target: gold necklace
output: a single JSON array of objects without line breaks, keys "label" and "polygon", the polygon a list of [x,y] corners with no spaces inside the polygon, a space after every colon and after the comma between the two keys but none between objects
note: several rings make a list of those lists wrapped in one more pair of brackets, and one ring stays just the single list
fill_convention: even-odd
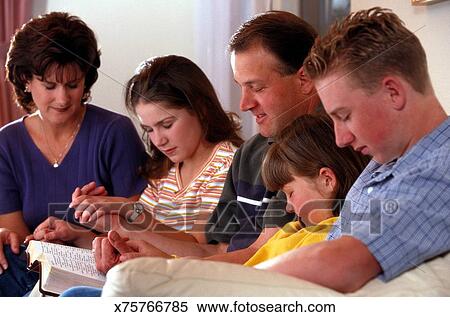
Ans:
[{"label": "gold necklace", "polygon": [[81,126],[82,121],[84,117],[85,111],[83,111],[83,112],[80,119],[73,132],[68,139],[64,148],[62,152],[60,152],[58,156],[55,155],[52,149],[49,144],[47,134],[46,134],[42,119],[40,120],[41,126],[46,142],[48,148],[50,152],[54,159],[53,160],[53,164],[52,164],[54,168],[58,168],[60,165],[61,161],[60,161],[63,156],[67,151],[68,147],[72,140],[78,132]]}]

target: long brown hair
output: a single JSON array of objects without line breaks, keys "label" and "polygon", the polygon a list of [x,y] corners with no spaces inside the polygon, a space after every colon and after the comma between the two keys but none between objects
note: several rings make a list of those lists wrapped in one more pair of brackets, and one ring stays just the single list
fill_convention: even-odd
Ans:
[{"label": "long brown hair", "polygon": [[[293,175],[314,178],[318,176],[321,168],[328,167],[334,172],[337,180],[337,186],[335,199],[343,199],[370,159],[349,147],[341,148],[336,145],[334,134],[333,124],[330,118],[324,115],[310,115],[306,114],[296,119],[278,135],[266,154],[262,167],[262,178],[268,189],[274,191],[279,190],[286,184],[294,180]],[[334,213],[340,212],[337,208]]]},{"label": "long brown hair", "polygon": [[[204,132],[205,140],[214,144],[224,141],[229,141],[238,147],[244,142],[238,133],[240,126],[237,115],[233,113],[227,114],[222,108],[212,84],[204,73],[195,63],[184,57],[173,55],[152,58],[141,63],[133,77],[127,82],[125,96],[125,103],[128,110],[136,115],[136,105],[141,102],[147,103],[156,102],[164,102],[175,108],[184,108],[197,116]],[[145,176],[151,179],[157,179],[166,176],[173,163],[147,139],[147,143],[150,156],[144,172]]]}]

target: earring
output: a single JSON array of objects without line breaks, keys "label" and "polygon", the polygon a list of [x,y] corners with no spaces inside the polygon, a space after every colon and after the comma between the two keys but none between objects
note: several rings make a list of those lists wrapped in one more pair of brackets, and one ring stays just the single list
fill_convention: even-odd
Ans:
[{"label": "earring", "polygon": [[27,85],[26,84],[24,92],[29,93],[31,92],[29,86]]},{"label": "earring", "polygon": [[91,101],[91,97],[90,92],[85,92],[82,97],[82,101],[83,99],[85,103],[87,103]]}]

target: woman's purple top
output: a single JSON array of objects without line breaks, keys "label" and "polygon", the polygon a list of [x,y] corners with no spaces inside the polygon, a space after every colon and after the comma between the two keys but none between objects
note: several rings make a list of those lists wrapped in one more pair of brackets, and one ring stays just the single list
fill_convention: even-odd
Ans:
[{"label": "woman's purple top", "polygon": [[25,222],[31,231],[50,215],[62,216],[58,211],[65,211],[71,200],[71,195],[75,188],[94,181],[99,185],[105,186],[109,195],[127,197],[141,193],[146,187],[147,181],[138,175],[138,170],[145,160],[146,156],[144,147],[130,119],[126,117],[92,105],[86,105],[87,109],[79,131],[71,147],[58,168],[54,168],[43,155],[32,140],[24,124],[24,117],[5,126],[0,129],[0,214],[6,214],[18,210],[22,211]]}]

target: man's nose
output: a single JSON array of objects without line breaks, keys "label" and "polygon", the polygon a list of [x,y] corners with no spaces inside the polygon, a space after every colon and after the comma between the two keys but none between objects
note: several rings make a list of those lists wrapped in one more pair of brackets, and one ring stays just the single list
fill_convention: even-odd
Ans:
[{"label": "man's nose", "polygon": [[256,101],[253,95],[249,90],[245,88],[241,90],[240,109],[243,112],[248,111],[256,106]]},{"label": "man's nose", "polygon": [[345,147],[351,145],[355,138],[354,136],[349,129],[345,127],[341,124],[335,124],[334,131],[335,129],[335,134],[336,142],[337,146],[341,147]]}]

